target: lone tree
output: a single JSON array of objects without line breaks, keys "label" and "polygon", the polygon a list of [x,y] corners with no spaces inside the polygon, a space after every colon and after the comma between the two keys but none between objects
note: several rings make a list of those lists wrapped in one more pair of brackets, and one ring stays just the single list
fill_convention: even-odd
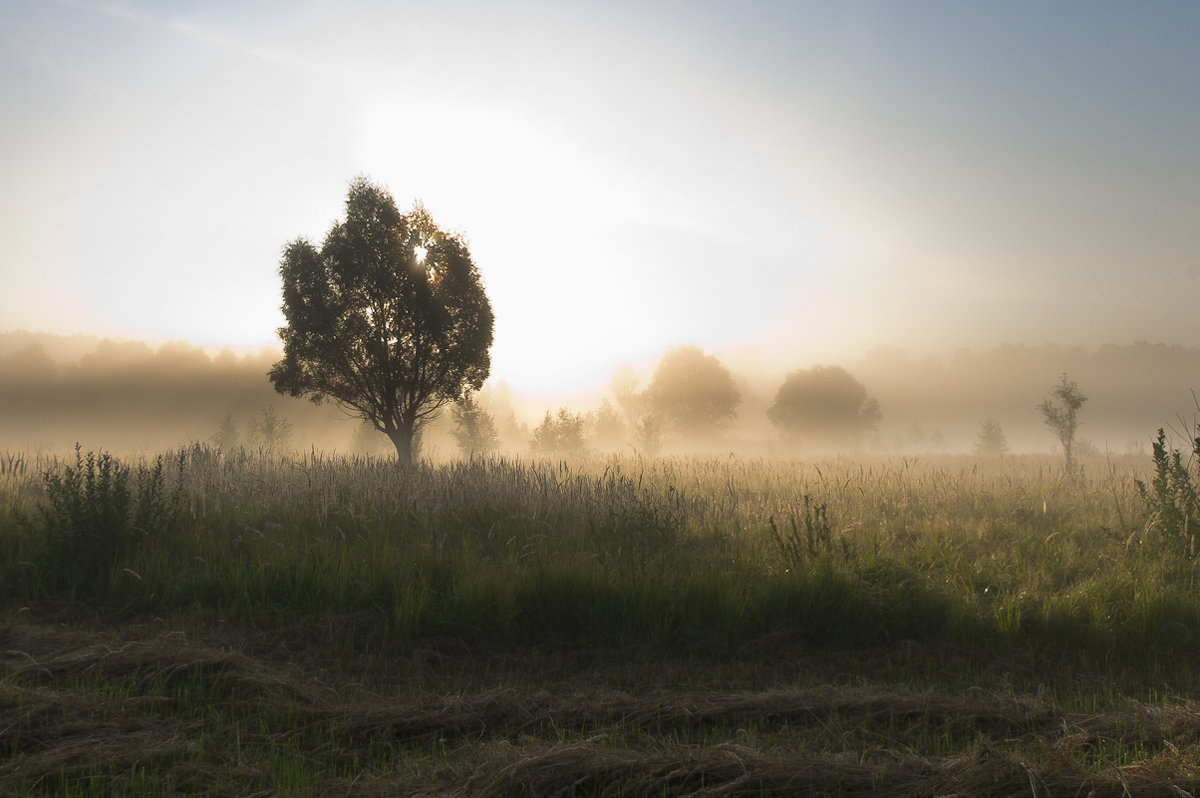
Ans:
[{"label": "lone tree", "polygon": [[1072,469],[1075,464],[1073,453],[1076,433],[1079,424],[1078,413],[1088,398],[1082,394],[1075,382],[1068,379],[1067,374],[1063,373],[1059,384],[1051,389],[1049,397],[1041,402],[1038,407],[1045,416],[1045,423],[1058,437],[1063,447],[1068,470]]},{"label": "lone tree", "polygon": [[670,431],[682,436],[708,437],[733,421],[740,395],[729,372],[714,356],[706,355],[696,346],[686,345],[673,348],[664,354],[643,396],[651,415],[658,417]]},{"label": "lone tree", "polygon": [[283,284],[283,310],[288,326],[279,329],[285,355],[268,373],[278,392],[311,398],[315,404],[329,399],[390,437],[401,463],[412,462],[414,433],[467,390],[478,390],[489,374],[494,314],[464,240],[439,229],[422,205],[402,215],[389,192],[360,177],[351,182],[346,203],[346,220],[333,225],[319,250],[302,237],[286,245],[279,270]]},{"label": "lone tree", "polygon": [[866,388],[845,369],[838,366],[816,366],[810,369],[794,371],[788,375],[777,393],[774,404],[767,411],[768,418],[785,436],[823,446],[858,446],[865,431],[874,429],[882,416],[877,401],[868,395]]}]

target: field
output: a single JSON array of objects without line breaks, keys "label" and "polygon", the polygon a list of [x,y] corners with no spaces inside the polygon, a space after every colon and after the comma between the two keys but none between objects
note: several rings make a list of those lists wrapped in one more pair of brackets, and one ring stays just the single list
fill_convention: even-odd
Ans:
[{"label": "field", "polygon": [[785,460],[718,458],[560,462],[498,459],[404,468],[385,460],[192,449],[157,458],[35,452],[0,454],[0,793],[80,795],[213,794],[521,796],[810,795],[1180,796],[1200,790],[1200,594],[1188,527],[1173,535],[1140,495],[1134,479],[1153,480],[1150,457],[1085,458],[1076,472],[1050,457]]}]

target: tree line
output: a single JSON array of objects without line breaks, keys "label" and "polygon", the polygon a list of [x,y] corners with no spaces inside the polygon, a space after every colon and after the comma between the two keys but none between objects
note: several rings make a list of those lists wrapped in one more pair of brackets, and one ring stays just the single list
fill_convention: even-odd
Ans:
[{"label": "tree line", "polygon": [[[264,353],[238,358],[227,352],[213,359],[195,347],[174,342],[155,351],[143,344],[105,341],[65,367],[38,340],[16,334],[0,337],[0,442],[50,429],[64,444],[85,438],[79,431],[134,431],[134,447],[160,447],[163,435],[216,442],[289,441],[292,429],[332,428],[340,416],[360,420],[354,443],[368,449],[371,434],[383,433],[401,461],[412,461],[430,427],[445,429],[463,455],[518,448],[540,455],[617,450],[655,454],[667,447],[725,448],[741,433],[770,443],[778,451],[935,450],[977,434],[976,451],[995,454],[1009,450],[1009,429],[1018,429],[1018,447],[1029,446],[1030,397],[1041,393],[1048,370],[1087,374],[1089,385],[1101,388],[1092,416],[1108,431],[1121,419],[1135,436],[1177,414],[1200,363],[1200,350],[1139,343],[1128,347],[1106,346],[1090,354],[1078,348],[1006,346],[976,354],[962,350],[948,363],[932,358],[916,361],[901,350],[876,348],[851,372],[833,364],[793,370],[781,379],[732,372],[714,356],[687,344],[666,351],[644,388],[631,368],[619,370],[599,407],[587,413],[549,407],[531,431],[516,420],[511,401],[482,386],[489,375],[494,313],[464,238],[442,230],[420,204],[402,214],[387,191],[361,177],[350,183],[344,220],[335,222],[319,246],[301,237],[286,245],[279,269],[283,285],[283,358]],[[1076,438],[1078,406],[1068,416],[1047,418],[1069,457],[1091,441]],[[884,407],[896,444],[883,440]],[[79,342],[58,342],[54,348],[78,350]]]}]

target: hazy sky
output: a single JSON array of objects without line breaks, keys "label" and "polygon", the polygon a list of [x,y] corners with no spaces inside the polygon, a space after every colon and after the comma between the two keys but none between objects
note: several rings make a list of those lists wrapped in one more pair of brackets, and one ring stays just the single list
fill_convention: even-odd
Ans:
[{"label": "hazy sky", "polygon": [[465,233],[497,313],[493,374],[520,391],[549,392],[602,385],[618,363],[653,361],[666,347],[688,342],[716,352],[754,345],[796,367],[855,359],[876,342],[928,353],[1000,343],[1200,342],[1200,3],[1192,2],[681,2],[120,2],[0,0],[0,277],[0,327],[240,346],[277,345],[280,249],[296,236],[322,240],[357,173],[388,187],[404,209],[419,197],[442,226]]}]

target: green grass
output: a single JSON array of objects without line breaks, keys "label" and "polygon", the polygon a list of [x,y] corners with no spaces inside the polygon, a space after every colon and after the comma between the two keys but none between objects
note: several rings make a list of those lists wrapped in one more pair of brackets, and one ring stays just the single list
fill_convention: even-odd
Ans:
[{"label": "green grass", "polygon": [[384,459],[218,453],[194,447],[157,460],[31,452],[0,456],[1,699],[10,720],[0,731],[0,791],[64,794],[536,794],[675,795],[719,788],[726,794],[761,794],[801,783],[817,794],[1177,794],[1175,786],[1193,793],[1200,766],[1195,661],[1200,652],[1200,598],[1194,561],[1156,542],[1152,515],[1135,482],[1155,465],[1146,458],[1084,459],[1079,474],[1046,457],[842,459],[813,462],[727,458],[564,462],[492,460],[401,468]]}]

